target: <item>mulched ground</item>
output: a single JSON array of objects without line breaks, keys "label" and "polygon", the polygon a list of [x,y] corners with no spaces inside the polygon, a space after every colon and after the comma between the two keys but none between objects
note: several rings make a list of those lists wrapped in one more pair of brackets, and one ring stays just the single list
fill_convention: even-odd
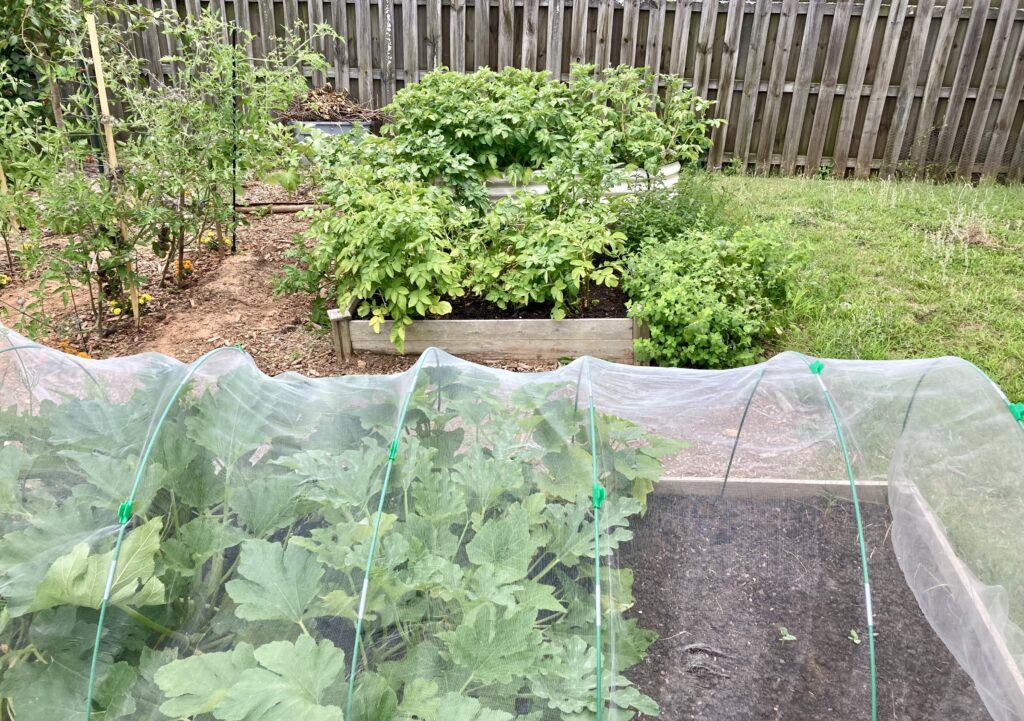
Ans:
[{"label": "mulched ground", "polygon": [[[627,673],[639,688],[659,702],[663,721],[852,721],[869,719],[868,657],[861,573],[851,504],[833,499],[761,500],[653,496],[647,516],[635,526],[636,538],[620,551],[618,563],[634,570],[636,604],[628,613],[659,634],[646,659]],[[931,629],[904,580],[889,540],[890,516],[880,505],[863,504],[877,633],[878,718],[885,721],[991,721],[970,680]],[[782,626],[797,640],[779,640]],[[859,632],[860,645],[850,639],[850,630]]]}]

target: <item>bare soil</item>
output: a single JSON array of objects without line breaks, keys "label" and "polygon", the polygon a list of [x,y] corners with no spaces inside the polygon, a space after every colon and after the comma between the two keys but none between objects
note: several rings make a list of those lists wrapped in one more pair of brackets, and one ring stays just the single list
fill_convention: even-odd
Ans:
[{"label": "bare soil", "polygon": [[[628,614],[659,635],[645,660],[626,673],[638,687],[660,703],[660,719],[676,721],[851,721],[870,719],[868,647],[861,572],[851,503],[833,499],[765,500],[653,496],[646,517],[636,525],[635,539],[619,551],[618,563],[633,570],[635,604]],[[890,517],[886,507],[862,503],[873,593],[877,656],[878,718],[882,721],[991,721],[972,683],[928,624],[905,581],[889,539]],[[781,628],[786,628],[793,640],[782,640]]]},{"label": "bare soil", "polygon": [[[482,298],[465,296],[451,301],[452,311],[444,319],[463,320],[496,319],[550,319],[553,303],[533,303],[523,307],[511,307],[502,309]],[[621,318],[626,316],[626,305],[627,297],[621,287],[591,286],[587,305],[569,313],[567,317],[578,318]]]}]

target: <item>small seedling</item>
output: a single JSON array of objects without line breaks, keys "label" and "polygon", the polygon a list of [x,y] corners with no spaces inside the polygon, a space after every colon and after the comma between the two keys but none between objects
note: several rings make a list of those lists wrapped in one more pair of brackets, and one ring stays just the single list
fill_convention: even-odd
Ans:
[{"label": "small seedling", "polygon": [[790,642],[795,641],[798,639],[785,627],[779,627],[779,642]]},{"label": "small seedling", "polygon": [[855,629],[851,629],[848,637],[854,644],[859,645],[861,644],[861,639],[858,633]]}]

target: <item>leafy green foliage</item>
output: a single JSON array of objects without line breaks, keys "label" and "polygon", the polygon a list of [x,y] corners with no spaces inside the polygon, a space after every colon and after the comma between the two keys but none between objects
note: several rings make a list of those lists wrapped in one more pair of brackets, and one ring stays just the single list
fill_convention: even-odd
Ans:
[{"label": "leafy green foliage", "polygon": [[649,239],[629,263],[623,280],[630,297],[630,314],[649,327],[651,337],[635,340],[636,351],[641,358],[651,359],[662,365],[686,365],[698,367],[727,367],[753,362],[760,351],[759,342],[767,333],[772,313],[785,302],[790,291],[797,254],[784,243],[782,229],[776,225],[737,229],[696,227],[674,237]]},{"label": "leafy green foliage", "polygon": [[[296,404],[295,386],[269,380],[244,367],[199,379],[168,409],[111,580],[111,601],[101,640],[91,714],[101,720],[160,717],[223,721],[344,718],[355,621],[399,399],[394,394],[341,384]],[[499,721],[585,717],[595,712],[597,653],[620,672],[639,662],[654,636],[621,616],[632,604],[632,575],[624,569],[602,567],[602,582],[617,595],[600,599],[602,621],[618,631],[595,649],[594,554],[605,560],[628,540],[665,455],[678,451],[678,443],[647,436],[642,428],[620,418],[598,415],[600,481],[607,489],[599,548],[594,547],[588,414],[573,406],[574,383],[531,384],[506,395],[489,394],[454,367],[424,368],[409,408],[380,520],[376,556],[369,576],[352,718]],[[111,561],[114,509],[126,490],[116,476],[133,475],[139,445],[168,395],[160,379],[128,391],[109,389],[115,403],[65,396],[34,408],[0,407],[0,582],[6,600],[0,620],[0,693],[16,718],[82,719],[97,614]],[[655,705],[618,674],[603,690],[608,716],[657,712]]]}]

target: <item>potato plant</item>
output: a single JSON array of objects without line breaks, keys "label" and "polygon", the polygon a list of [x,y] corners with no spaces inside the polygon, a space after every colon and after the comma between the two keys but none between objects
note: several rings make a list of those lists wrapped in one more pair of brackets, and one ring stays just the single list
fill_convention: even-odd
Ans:
[{"label": "potato plant", "polygon": [[[17,387],[16,376],[5,375],[5,404],[0,410],[0,585],[4,595],[0,618],[0,695],[5,716],[23,721],[84,718],[93,643],[112,554],[116,510],[131,492],[145,437],[158,434],[129,511],[121,513],[127,530],[110,590],[90,710],[93,719],[181,719],[233,721],[286,718],[377,721],[414,717],[425,721],[589,719],[596,711],[593,489],[587,409],[575,406],[575,382],[535,383],[510,392],[468,369],[424,363],[395,446],[391,443],[404,394],[397,384],[335,381],[313,392],[308,380],[269,381],[248,365],[225,368],[187,384],[176,398],[167,391],[180,375],[150,372],[129,395],[112,388],[40,403]],[[600,607],[604,636],[603,718],[628,719],[637,711],[655,715],[658,707],[620,674],[640,660],[655,636],[622,615],[631,606],[632,573],[613,562],[662,470],[659,459],[679,446],[621,418],[597,416],[599,480],[606,490],[600,536],[603,590]],[[373,543],[376,553],[371,569],[351,700],[348,693],[360,593]],[[390,447],[396,461],[381,498]],[[150,424],[170,401],[169,411],[159,424]]]}]

